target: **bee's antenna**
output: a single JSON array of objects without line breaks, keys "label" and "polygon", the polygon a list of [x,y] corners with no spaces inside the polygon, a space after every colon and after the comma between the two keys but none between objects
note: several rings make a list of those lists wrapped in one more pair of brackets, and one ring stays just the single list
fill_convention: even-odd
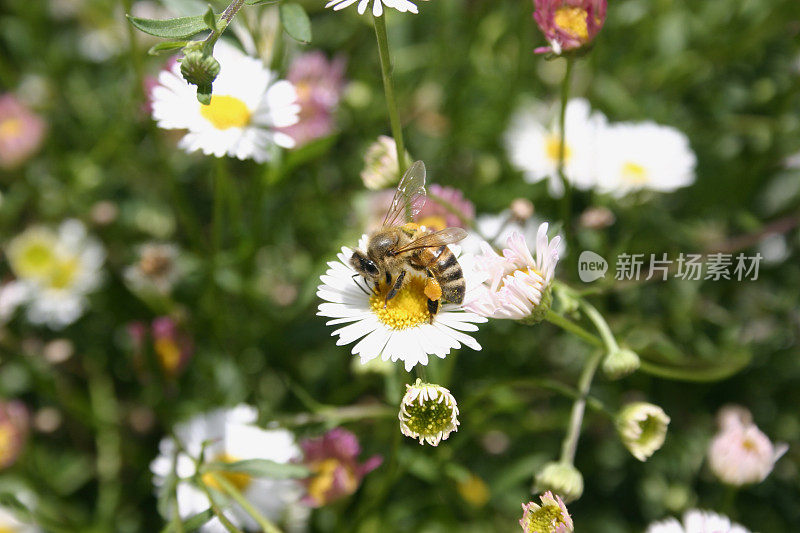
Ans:
[{"label": "bee's antenna", "polygon": [[[365,294],[369,296],[371,294],[375,294],[373,290],[372,293],[368,292],[365,289],[361,284],[359,284],[357,279],[355,279],[361,275],[355,273],[352,277],[354,281],[354,282],[359,288]],[[367,284],[367,287],[369,287],[368,283],[365,279],[365,283]]]}]

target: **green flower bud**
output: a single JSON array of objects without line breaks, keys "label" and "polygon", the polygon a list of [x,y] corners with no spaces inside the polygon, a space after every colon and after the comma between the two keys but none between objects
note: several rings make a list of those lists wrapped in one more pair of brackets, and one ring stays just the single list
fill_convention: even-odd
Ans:
[{"label": "green flower bud", "polygon": [[632,373],[638,369],[640,365],[640,360],[638,355],[631,350],[624,348],[619,348],[607,354],[602,364],[602,368],[605,375],[611,379],[618,379],[626,376]]},{"label": "green flower bud", "polygon": [[419,439],[420,444],[426,442],[433,446],[437,446],[441,440],[446,440],[452,431],[456,431],[460,423],[457,418],[459,411],[455,399],[448,389],[434,384],[424,383],[418,378],[414,385],[406,385],[407,390],[402,400],[399,416],[401,432],[408,437]]},{"label": "green flower bud", "polygon": [[616,418],[616,424],[619,435],[623,443],[633,456],[643,462],[662,446],[665,440],[670,419],[663,410],[658,406],[644,402],[636,402],[627,405],[621,409]]},{"label": "green flower bud", "polygon": [[549,462],[544,465],[535,476],[534,492],[541,492],[550,491],[562,497],[566,503],[577,500],[581,497],[583,491],[584,485],[582,474],[571,464],[564,462]]},{"label": "green flower bud", "polygon": [[186,53],[181,62],[181,71],[182,75],[187,82],[198,86],[198,88],[209,88],[218,75],[220,70],[220,66],[218,62],[213,56],[205,54],[199,50],[193,50]]}]

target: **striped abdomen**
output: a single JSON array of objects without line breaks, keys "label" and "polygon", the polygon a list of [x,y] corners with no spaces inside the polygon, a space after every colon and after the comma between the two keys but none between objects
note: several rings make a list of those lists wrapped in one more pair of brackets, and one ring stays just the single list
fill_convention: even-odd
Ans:
[{"label": "striped abdomen", "polygon": [[463,303],[466,288],[462,270],[455,256],[446,245],[435,248],[425,248],[414,252],[414,262],[427,269],[440,285],[442,290],[442,300],[456,304]]}]

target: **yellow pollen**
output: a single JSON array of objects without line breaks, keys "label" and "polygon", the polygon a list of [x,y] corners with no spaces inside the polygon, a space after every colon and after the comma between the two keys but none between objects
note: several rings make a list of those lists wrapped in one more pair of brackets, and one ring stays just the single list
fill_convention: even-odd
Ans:
[{"label": "yellow pollen", "polygon": [[387,302],[384,309],[385,297],[389,290],[390,286],[382,286],[379,290],[379,294],[370,297],[370,308],[380,320],[391,329],[400,330],[415,327],[430,321],[431,315],[427,308],[427,298],[424,292],[427,280],[419,276],[414,276],[392,299]]},{"label": "yellow pollen", "polygon": [[[549,136],[546,140],[545,150],[548,158],[555,162],[559,161],[560,149],[560,136],[555,134]],[[571,156],[571,150],[565,142],[564,149],[564,161],[567,162]]]},{"label": "yellow pollen", "polygon": [[49,279],[49,284],[52,288],[59,289],[69,288],[74,282],[80,266],[78,259],[74,257],[58,261],[57,260]]},{"label": "yellow pollen", "polygon": [[742,446],[745,450],[749,452],[753,452],[757,450],[757,446],[755,442],[753,442],[750,438],[746,439],[742,442]]},{"label": "yellow pollen", "polygon": [[425,217],[417,221],[419,225],[435,231],[439,231],[444,229],[448,226],[444,216],[438,215]]},{"label": "yellow pollen", "polygon": [[21,251],[16,261],[12,260],[17,274],[21,277],[43,277],[53,268],[55,259],[52,249],[52,243],[41,241],[33,241]]},{"label": "yellow pollen", "polygon": [[504,276],[498,288],[498,290],[504,287],[506,277],[514,277],[517,272],[521,272],[524,274],[532,276],[540,276],[543,280],[544,276],[535,269],[531,268],[521,268],[523,269],[518,269]]},{"label": "yellow pollen", "polygon": [[180,349],[174,340],[167,338],[159,338],[154,343],[154,350],[163,369],[166,373],[172,375],[177,371],[181,358],[181,351]]},{"label": "yellow pollen", "polygon": [[240,128],[244,127],[250,123],[251,113],[243,101],[232,96],[222,95],[213,95],[209,105],[200,105],[200,114],[218,129],[223,130],[235,127]]},{"label": "yellow pollen", "polygon": [[554,19],[555,24],[562,30],[583,41],[588,40],[588,30],[587,21],[588,15],[585,10],[577,7],[561,7],[556,11]]},{"label": "yellow pollen", "polygon": [[[203,483],[207,486],[215,489],[221,491],[223,490],[215,478],[220,477],[225,479],[241,492],[247,489],[252,480],[250,476],[244,473],[223,471],[216,471],[203,474],[202,479]],[[240,460],[226,453],[220,453],[214,458],[214,462],[223,463],[233,463]]]},{"label": "yellow pollen", "polygon": [[348,493],[354,492],[357,487],[357,482],[355,477],[352,472],[348,469],[338,460],[334,458],[329,458],[311,465],[310,468],[316,474],[311,480],[308,487],[308,493],[315,501],[323,503],[326,501],[326,494],[333,486],[337,469],[341,466],[346,474],[344,490]]},{"label": "yellow pollen", "polygon": [[[14,431],[10,424],[6,424],[0,427],[0,466],[5,465],[11,458],[14,451]],[[0,529],[0,533],[2,533],[2,529]]]},{"label": "yellow pollen", "polygon": [[0,122],[0,139],[12,139],[20,136],[23,130],[23,123],[21,119],[15,118],[10,118]]},{"label": "yellow pollen", "polygon": [[630,183],[637,184],[647,183],[648,179],[647,172],[644,167],[634,162],[628,161],[622,167],[622,171],[621,171],[623,179]]}]

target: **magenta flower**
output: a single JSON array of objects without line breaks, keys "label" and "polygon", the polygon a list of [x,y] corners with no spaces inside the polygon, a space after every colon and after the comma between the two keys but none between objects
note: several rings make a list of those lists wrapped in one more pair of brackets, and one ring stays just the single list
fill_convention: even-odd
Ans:
[{"label": "magenta flower", "polygon": [[534,0],[535,11],[533,16],[551,46],[535,48],[534,53],[551,53],[560,54],[564,51],[577,49],[591,42],[600,30],[605,22],[607,6],[607,0]]},{"label": "magenta flower", "polygon": [[344,85],[345,61],[341,56],[329,62],[321,51],[313,51],[298,56],[292,63],[286,77],[295,87],[301,109],[299,123],[280,129],[294,139],[298,147],[311,141],[332,134],[335,126],[333,114],[340,100]]},{"label": "magenta flower", "polygon": [[357,463],[361,450],[357,437],[352,433],[342,428],[334,428],[319,438],[306,440],[300,443],[304,453],[304,463],[314,474],[304,482],[307,492],[303,502],[313,507],[319,507],[354,493],[365,475],[379,466],[382,462],[382,457],[375,455],[362,464]]},{"label": "magenta flower", "polygon": [[46,128],[44,121],[38,116],[31,112],[26,106],[10,93],[0,95],[0,168],[7,169],[14,169],[31,157],[40,147]]},{"label": "magenta flower", "polygon": [[176,322],[171,317],[157,317],[152,323],[153,348],[163,371],[169,376],[173,377],[181,373],[192,356],[194,348],[191,340],[184,332],[180,331]]},{"label": "magenta flower", "polygon": [[[463,193],[457,189],[433,184],[428,187],[428,196],[425,204],[416,217],[416,222],[434,230],[439,230],[449,227],[467,227],[462,220],[474,220],[475,212],[474,206],[469,200],[465,199]],[[457,211],[462,217],[457,216],[452,210]]]},{"label": "magenta flower", "polygon": [[4,469],[12,465],[18,458],[22,450],[27,439],[29,424],[29,416],[27,408],[20,401],[10,401],[6,402],[0,402],[0,470]]}]

